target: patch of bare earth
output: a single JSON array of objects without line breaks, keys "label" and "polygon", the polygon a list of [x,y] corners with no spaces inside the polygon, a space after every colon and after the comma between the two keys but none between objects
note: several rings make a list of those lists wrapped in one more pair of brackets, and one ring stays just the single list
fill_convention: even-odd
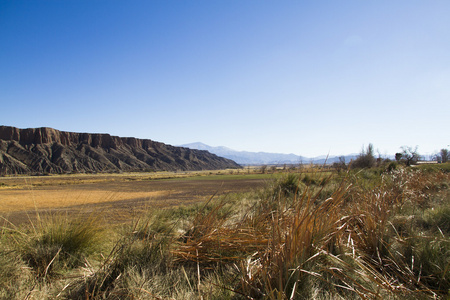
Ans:
[{"label": "patch of bare earth", "polygon": [[63,177],[29,179],[19,178],[0,181],[5,183],[0,190],[0,215],[13,224],[19,224],[35,218],[37,214],[60,213],[75,214],[80,213],[88,215],[93,214],[98,214],[108,223],[122,222],[129,219],[147,209],[156,209],[196,203],[205,201],[215,194],[219,195],[229,193],[248,191],[260,187],[264,184],[264,179],[216,179],[200,180],[192,178],[162,180],[136,177],[131,180],[127,177],[101,175],[81,178]]}]

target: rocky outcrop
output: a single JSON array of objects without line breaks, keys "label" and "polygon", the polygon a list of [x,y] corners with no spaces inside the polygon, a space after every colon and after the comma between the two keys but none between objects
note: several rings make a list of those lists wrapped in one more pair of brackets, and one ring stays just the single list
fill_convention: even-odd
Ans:
[{"label": "rocky outcrop", "polygon": [[220,157],[205,151],[172,146],[146,139],[142,139],[112,136],[108,134],[97,134],[66,132],[44,127],[23,129],[6,126],[0,126],[0,175],[15,174],[32,174],[55,173],[90,172],[152,171],[165,170],[169,171],[182,170],[208,170],[241,167],[233,161]]}]

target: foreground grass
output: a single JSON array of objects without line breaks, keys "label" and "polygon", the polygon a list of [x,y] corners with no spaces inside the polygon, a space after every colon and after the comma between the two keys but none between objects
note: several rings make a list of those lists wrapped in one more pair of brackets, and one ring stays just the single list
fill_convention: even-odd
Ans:
[{"label": "foreground grass", "polygon": [[450,206],[449,195],[450,175],[440,170],[421,170],[401,168],[388,173],[377,170],[359,170],[349,173],[334,174],[322,172],[303,174],[285,174],[274,176],[262,190],[211,198],[206,203],[161,210],[148,209],[147,213],[127,224],[110,228],[99,228],[95,216],[72,220],[52,218],[19,228],[3,225],[0,261],[0,296],[4,299],[155,299],[401,299],[447,299],[450,287]]}]

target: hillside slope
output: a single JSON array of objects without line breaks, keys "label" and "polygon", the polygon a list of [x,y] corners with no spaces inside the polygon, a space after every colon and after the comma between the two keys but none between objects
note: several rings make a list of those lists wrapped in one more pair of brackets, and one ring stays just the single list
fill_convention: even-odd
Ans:
[{"label": "hillside slope", "polygon": [[7,126],[0,126],[0,175],[15,174],[32,174],[82,172],[109,172],[132,171],[152,171],[165,170],[169,171],[182,170],[208,170],[230,168],[239,168],[238,164],[231,160],[223,158],[205,151],[172,146],[146,139],[112,136],[108,134],[97,134],[66,132],[44,127],[23,129]]}]

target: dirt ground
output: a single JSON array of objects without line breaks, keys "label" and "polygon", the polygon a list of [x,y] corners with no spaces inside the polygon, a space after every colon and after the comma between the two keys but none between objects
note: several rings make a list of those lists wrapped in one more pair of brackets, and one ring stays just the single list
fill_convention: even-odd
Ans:
[{"label": "dirt ground", "polygon": [[183,178],[170,175],[161,176],[135,175],[112,175],[103,175],[23,177],[10,177],[0,178],[0,216],[14,224],[20,224],[36,218],[36,215],[44,215],[49,213],[84,214],[82,215],[97,214],[102,215],[106,222],[115,223],[130,219],[146,209],[156,209],[190,204],[208,200],[211,196],[237,192],[243,192],[262,187],[267,180],[253,176],[234,178],[230,176],[225,176],[187,177]]}]

